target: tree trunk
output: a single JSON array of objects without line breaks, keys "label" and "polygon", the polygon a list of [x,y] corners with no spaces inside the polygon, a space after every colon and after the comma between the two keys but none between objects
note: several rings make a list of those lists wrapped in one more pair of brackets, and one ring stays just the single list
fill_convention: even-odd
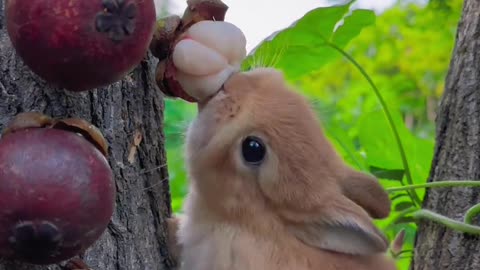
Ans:
[{"label": "tree trunk", "polygon": [[[38,111],[54,117],[79,117],[89,121],[100,129],[109,143],[109,162],[114,173],[117,188],[116,209],[110,224],[100,240],[81,257],[92,269],[105,270],[149,270],[172,269],[166,246],[167,231],[165,218],[171,215],[169,189],[162,127],[163,115],[163,102],[162,95],[154,84],[153,72],[155,64],[153,58],[149,56],[132,72],[124,80],[103,88],[82,93],[74,93],[54,88],[30,71],[15,53],[8,38],[4,18],[5,0],[0,0],[0,130],[16,114],[27,111]],[[50,266],[34,266],[0,260],[0,270],[29,270],[62,269],[60,265]],[[131,155],[134,136],[142,138],[135,155]]]},{"label": "tree trunk", "polygon": [[[446,87],[437,118],[436,147],[429,181],[480,179],[480,38],[480,0],[465,0],[462,17],[458,27],[455,47],[446,81]],[[475,270],[480,269],[480,238],[451,230],[432,222],[424,221],[419,226],[415,253],[412,269],[419,270]],[[423,207],[460,221],[468,208],[479,202],[479,190],[472,188],[447,188],[443,189],[428,189]]]}]

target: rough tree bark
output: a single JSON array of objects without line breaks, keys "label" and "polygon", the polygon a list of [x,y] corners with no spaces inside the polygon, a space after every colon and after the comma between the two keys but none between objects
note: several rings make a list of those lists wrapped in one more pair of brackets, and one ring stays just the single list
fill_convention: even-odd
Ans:
[{"label": "rough tree bark", "polygon": [[[163,102],[162,95],[154,84],[153,72],[155,64],[152,57],[148,57],[122,81],[100,89],[83,93],[73,93],[53,88],[30,71],[15,53],[8,38],[4,18],[5,0],[0,0],[0,130],[13,117],[18,113],[26,111],[38,111],[56,117],[81,117],[99,127],[110,145],[109,161],[115,176],[117,191],[116,210],[107,230],[99,241],[82,256],[89,266],[97,270],[156,270],[171,269],[172,264],[166,249],[166,227],[165,218],[171,214],[169,188],[167,177],[165,150],[163,146],[164,136],[162,129],[163,113]],[[0,270],[59,270],[60,266],[39,267],[0,260]],[[135,135],[141,136],[142,140],[133,159],[128,159]]]},{"label": "rough tree bark", "polygon": [[[458,26],[455,46],[446,82],[445,92],[439,108],[436,124],[436,147],[429,181],[480,179],[480,32],[480,0],[465,0],[462,17]],[[420,270],[475,270],[480,269],[480,238],[451,230],[432,222],[422,222],[419,227],[413,264],[411,269]],[[423,207],[458,220],[462,220],[464,214],[468,208],[479,202],[479,190],[472,188],[447,188],[445,189],[431,189],[427,191]]]}]

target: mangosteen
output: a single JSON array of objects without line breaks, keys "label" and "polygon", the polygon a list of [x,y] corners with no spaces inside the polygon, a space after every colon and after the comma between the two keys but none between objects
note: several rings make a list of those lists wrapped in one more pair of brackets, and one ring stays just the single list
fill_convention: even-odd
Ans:
[{"label": "mangosteen", "polygon": [[226,13],[229,7],[220,0],[187,0],[187,6],[182,17],[174,15],[158,19],[153,37],[150,45],[150,49],[153,55],[159,59],[156,69],[155,75],[155,80],[160,89],[167,98],[179,98],[188,102],[198,102],[195,98],[189,95],[183,88],[178,81],[176,77],[177,70],[172,60],[172,55],[174,47],[183,37],[182,35],[193,25],[201,21],[209,20],[214,21],[224,21]]},{"label": "mangosteen", "polygon": [[6,14],[7,30],[12,43],[17,53],[32,71],[47,81],[58,86],[73,91],[83,91],[108,85],[120,80],[138,65],[146,55],[152,38],[155,25],[155,9],[153,0],[85,0],[81,1],[61,0],[6,0]]},{"label": "mangosteen", "polygon": [[107,143],[98,129],[90,123],[79,118],[61,119],[53,119],[40,113],[30,112],[17,115],[4,131],[0,140],[0,257],[35,264],[54,264],[71,258],[82,253],[99,239],[107,228],[114,210],[116,191],[112,172],[106,157],[107,153]]}]

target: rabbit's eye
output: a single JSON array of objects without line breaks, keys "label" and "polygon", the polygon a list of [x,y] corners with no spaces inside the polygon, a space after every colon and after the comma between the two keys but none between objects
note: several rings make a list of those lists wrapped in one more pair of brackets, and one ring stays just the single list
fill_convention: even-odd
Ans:
[{"label": "rabbit's eye", "polygon": [[242,143],[242,151],[243,159],[248,163],[252,165],[260,165],[264,158],[266,153],[266,148],[262,140],[257,137],[251,136],[247,136]]}]

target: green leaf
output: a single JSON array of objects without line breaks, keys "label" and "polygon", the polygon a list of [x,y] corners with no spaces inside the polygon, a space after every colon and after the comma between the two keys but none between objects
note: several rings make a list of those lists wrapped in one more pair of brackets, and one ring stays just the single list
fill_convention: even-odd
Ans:
[{"label": "green leaf", "polygon": [[[378,167],[387,170],[404,170],[398,148],[395,143],[395,139],[382,111],[375,111],[370,113],[365,113],[360,119],[359,124],[360,122],[359,139],[361,144],[366,152],[368,164],[372,167]],[[404,133],[399,135],[404,138]]]},{"label": "green leaf", "polygon": [[375,23],[375,15],[372,11],[368,10],[362,10],[360,9],[355,11],[349,16],[344,19],[344,23],[336,30],[331,39],[331,42],[342,48],[346,46],[352,38],[358,35],[364,27],[366,27]]},{"label": "green leaf", "polygon": [[395,222],[395,224],[405,224],[414,223],[415,221],[415,219],[411,216],[405,216],[398,218]]},{"label": "green leaf", "polygon": [[407,209],[411,207],[415,207],[415,205],[410,201],[403,201],[399,203],[394,206],[394,210],[397,211],[402,211]]},{"label": "green leaf", "polygon": [[360,155],[350,139],[347,137],[344,131],[332,125],[325,125],[324,129],[328,137],[332,143],[335,147],[340,153],[347,163],[360,170],[367,170],[365,158]]},{"label": "green leaf", "polygon": [[401,193],[395,195],[390,198],[391,201],[396,201],[394,200],[400,199],[405,197],[409,198],[409,195],[405,192]]},{"label": "green leaf", "polygon": [[[363,28],[374,23],[375,19],[375,15],[373,11],[369,10],[355,10],[348,16],[351,5],[354,1],[351,1],[344,5],[317,8],[310,11],[301,18],[285,29],[276,32],[269,37],[254,49],[247,58],[243,61],[243,69],[250,69],[256,67],[274,67],[283,71],[288,79],[293,80],[316,71],[330,61],[340,56],[329,44],[334,42],[338,47],[343,47],[351,40],[358,35]],[[343,22],[339,27],[336,26]]]},{"label": "green leaf", "polygon": [[400,181],[404,178],[405,170],[403,169],[389,169],[381,168],[374,166],[370,166],[370,172],[378,178],[390,180]]},{"label": "green leaf", "polygon": [[[363,114],[359,121],[360,128],[359,133],[359,139],[367,157],[367,162],[370,166],[382,168],[388,170],[402,170],[404,169],[401,157],[392,132],[383,112],[378,110]],[[429,173],[431,161],[433,157],[434,143],[432,138],[427,140],[419,138],[413,135],[406,126],[397,110],[391,110],[393,120],[402,141],[404,147],[414,183],[417,184],[425,183]],[[420,197],[423,198],[424,190],[416,190]]]}]

